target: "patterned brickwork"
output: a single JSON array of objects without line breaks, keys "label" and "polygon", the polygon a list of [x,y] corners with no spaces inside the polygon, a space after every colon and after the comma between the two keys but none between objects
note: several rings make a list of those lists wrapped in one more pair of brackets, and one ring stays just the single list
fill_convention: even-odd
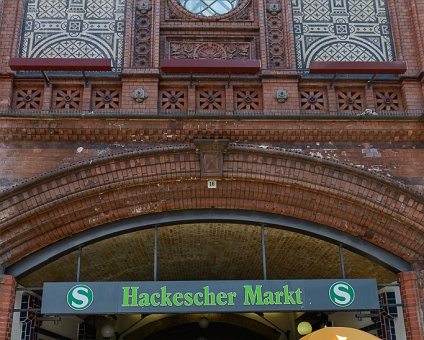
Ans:
[{"label": "patterned brickwork", "polygon": [[121,68],[123,61],[123,44],[124,40],[125,0],[119,0],[27,0],[20,53],[20,57],[59,58],[112,58],[114,68]]},{"label": "patterned brickwork", "polygon": [[80,110],[82,103],[82,95],[83,91],[82,88],[74,87],[76,88],[72,88],[66,87],[68,88],[57,88],[53,90],[53,100],[52,105],[53,109],[76,110]]},{"label": "patterned brickwork", "polygon": [[307,89],[300,89],[300,100],[301,110],[308,111],[319,111],[323,112],[328,110],[328,103],[327,94],[325,89],[311,89],[305,88]]},{"label": "patterned brickwork", "polygon": [[21,86],[15,88],[14,100],[13,107],[16,109],[42,109],[44,88],[41,86],[37,86],[29,87]]},{"label": "patterned brickwork", "polygon": [[262,102],[261,89],[234,89],[234,110],[237,112],[260,111],[262,108]]},{"label": "patterned brickwork", "polygon": [[394,60],[394,48],[391,33],[391,29],[386,1],[368,0],[292,0],[292,4],[296,50],[296,64],[299,69],[307,69],[311,60],[328,61],[389,61]]},{"label": "patterned brickwork", "polygon": [[374,93],[375,95],[375,102],[376,110],[381,112],[382,111],[400,111],[403,109],[402,100],[401,94],[399,90],[395,89],[384,89],[382,90],[376,89]]},{"label": "patterned brickwork", "polygon": [[225,93],[224,89],[214,88],[198,88],[196,96],[197,112],[225,112]]},{"label": "patterned brickwork", "polygon": [[42,120],[35,118],[18,121],[12,126],[9,119],[0,119],[0,141],[4,142],[23,141],[31,142],[38,141],[48,142],[52,141],[99,142],[177,142],[182,143],[191,142],[196,138],[226,138],[234,142],[274,142],[278,143],[287,142],[354,142],[373,143],[390,142],[422,143],[424,139],[424,125],[419,121],[407,122],[376,120],[355,120],[326,122],[324,127],[321,122],[311,121],[304,121],[300,127],[295,121],[275,120],[249,120],[237,125],[238,119],[228,119],[216,121],[202,120],[191,118],[170,122],[164,120],[148,119],[127,121],[122,119],[109,119],[107,124],[103,118],[78,120],[57,117],[46,120]]},{"label": "patterned brickwork", "polygon": [[120,105],[121,92],[119,88],[94,88],[92,94],[92,108],[96,110],[99,109],[107,109],[105,110],[114,109],[119,109]]},{"label": "patterned brickwork", "polygon": [[363,91],[359,89],[338,89],[337,94],[338,110],[342,111],[355,112],[362,112],[365,108],[365,96]]},{"label": "patterned brickwork", "polygon": [[160,96],[160,112],[182,113],[187,111],[188,104],[187,89],[183,88],[179,89],[171,88],[173,89],[162,89]]}]

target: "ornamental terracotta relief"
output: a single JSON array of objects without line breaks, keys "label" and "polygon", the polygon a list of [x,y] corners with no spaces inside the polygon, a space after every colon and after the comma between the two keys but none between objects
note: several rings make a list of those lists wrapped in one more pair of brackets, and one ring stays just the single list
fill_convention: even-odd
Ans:
[{"label": "ornamental terracotta relief", "polygon": [[183,42],[171,41],[169,44],[169,58],[174,59],[251,59],[254,52],[251,42],[229,42],[225,43],[209,42],[189,42],[181,41]]},{"label": "ornamental terracotta relief", "polygon": [[135,15],[135,29],[134,33],[135,35],[133,61],[133,65],[137,67],[151,67],[151,40],[152,14],[152,6],[150,1],[144,0],[136,2]]},{"label": "ornamental terracotta relief", "polygon": [[281,7],[281,1],[277,0],[268,0],[266,4],[266,25],[268,40],[267,38],[268,62],[268,66],[271,68],[284,68],[289,66],[287,60],[287,58],[285,50],[286,42],[282,33],[286,31],[285,22],[285,14]]}]

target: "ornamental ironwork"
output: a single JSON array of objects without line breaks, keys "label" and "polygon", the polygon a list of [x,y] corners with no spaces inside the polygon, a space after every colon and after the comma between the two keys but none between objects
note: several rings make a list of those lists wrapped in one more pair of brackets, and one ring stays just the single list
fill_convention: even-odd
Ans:
[{"label": "ornamental ironwork", "polygon": [[179,0],[179,3],[187,10],[192,13],[206,17],[217,16],[225,14],[231,11],[236,8],[239,4],[239,0]]}]

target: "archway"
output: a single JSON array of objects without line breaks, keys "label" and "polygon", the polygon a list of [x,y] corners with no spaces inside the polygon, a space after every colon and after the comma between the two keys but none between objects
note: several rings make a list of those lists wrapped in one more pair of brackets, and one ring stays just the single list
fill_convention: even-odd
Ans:
[{"label": "archway", "polygon": [[[424,214],[421,196],[394,182],[344,164],[276,149],[247,145],[230,144],[224,149],[211,149],[207,155],[192,145],[181,145],[177,147],[151,149],[96,159],[50,173],[11,190],[3,195],[0,213],[1,262],[8,272],[20,275],[80,245],[124,232],[154,225],[171,225],[177,222],[188,223],[194,219],[263,224],[288,228],[332,240],[377,258],[397,271],[407,271],[413,264],[423,260],[422,239]],[[208,173],[212,168],[217,187],[213,189],[207,187]],[[15,269],[27,262],[20,270]]]}]

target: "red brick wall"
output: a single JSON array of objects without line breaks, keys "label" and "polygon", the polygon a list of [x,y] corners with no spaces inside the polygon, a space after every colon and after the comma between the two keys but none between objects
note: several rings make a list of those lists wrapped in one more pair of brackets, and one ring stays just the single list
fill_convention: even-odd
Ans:
[{"label": "red brick wall", "polygon": [[0,340],[10,340],[11,338],[12,318],[15,299],[15,290],[17,285],[16,281],[12,276],[8,275],[0,275]]},{"label": "red brick wall", "polygon": [[424,297],[424,287],[419,287],[417,272],[405,272],[399,274],[399,282],[401,286],[401,296],[405,321],[407,337],[408,340],[422,340],[424,337],[424,329],[423,310],[420,301],[420,295]]},{"label": "red brick wall", "polygon": [[[301,79],[294,70],[295,59],[290,0],[282,0],[285,26],[283,31],[286,69],[268,69],[267,13],[263,2],[255,0],[253,20],[242,25],[229,22],[201,22],[188,18],[178,21],[166,20],[165,0],[152,2],[150,41],[151,54],[149,67],[134,67],[135,20],[133,0],[127,1],[127,15],[123,73],[119,77],[90,79],[90,86],[85,87],[82,76],[54,78],[51,87],[45,85],[40,74],[33,80],[16,77],[8,66],[9,58],[17,56],[24,0],[0,0],[0,113],[15,107],[14,99],[18,89],[42,88],[43,92],[41,111],[30,109],[13,116],[1,116],[0,121],[0,192],[50,171],[56,171],[84,161],[95,161],[103,157],[143,150],[153,146],[176,148],[186,143],[191,147],[195,138],[227,138],[233,143],[243,143],[262,148],[278,147],[303,154],[324,163],[327,157],[341,167],[344,163],[369,171],[370,179],[379,176],[399,182],[381,194],[366,214],[362,207],[370,202],[354,196],[365,189],[349,192],[354,187],[348,180],[342,181],[325,174],[329,186],[338,182],[338,195],[349,201],[355,201],[351,211],[338,210],[335,217],[328,210],[337,204],[334,193],[316,196],[320,206],[305,202],[299,191],[265,184],[260,174],[255,175],[249,185],[239,178],[227,179],[213,195],[205,190],[199,175],[198,160],[194,154],[181,156],[181,162],[168,163],[158,152],[149,160],[159,165],[146,174],[141,170],[133,176],[158,176],[152,187],[147,183],[141,187],[146,190],[143,202],[137,186],[130,186],[127,192],[108,190],[102,193],[89,181],[79,187],[58,181],[57,203],[70,192],[78,194],[80,190],[90,190],[95,193],[89,198],[76,198],[57,205],[50,215],[42,208],[47,196],[38,196],[32,186],[9,199],[20,201],[19,222],[11,229],[1,229],[13,250],[4,256],[3,261],[13,262],[52,241],[28,236],[32,221],[37,222],[40,229],[52,233],[52,240],[113,220],[156,211],[217,206],[277,212],[312,220],[338,228],[375,243],[414,262],[418,260],[419,227],[409,231],[405,213],[399,221],[389,217],[393,208],[411,209],[405,197],[399,194],[397,202],[386,206],[382,203],[403,185],[418,191],[419,195],[406,191],[420,201],[424,192],[424,125],[418,114],[409,119],[356,117],[365,108],[378,109],[378,93],[397,92],[400,110],[409,113],[424,110],[423,68],[424,64],[424,0],[388,0],[397,58],[408,62],[408,74],[398,80],[376,80],[370,89],[366,80],[337,80],[331,88],[329,80]],[[167,37],[211,38],[211,31],[214,38],[256,39],[256,58],[261,60],[263,67],[262,78],[228,80],[224,74],[221,79],[168,79],[159,73],[160,59],[165,55],[164,48]],[[284,119],[231,118],[237,89],[259,90],[261,100],[261,111]],[[417,293],[420,289],[411,273],[400,275],[407,306],[407,323],[410,340],[422,340],[422,323],[419,331]],[[222,117],[206,119],[196,116],[198,90],[207,87],[222,89],[224,99]],[[175,88],[186,90],[186,117],[158,117],[157,113],[162,111],[160,90]],[[81,91],[79,108],[68,115],[63,111],[46,113],[55,109],[55,90],[77,88]],[[93,109],[95,88],[119,90],[119,108],[100,113]],[[339,94],[347,91],[360,93],[362,106],[349,118],[342,119],[336,115],[342,105]],[[321,92],[323,109],[314,117],[290,119],[283,117],[307,109],[307,94]],[[154,191],[168,172],[172,181],[190,172],[196,180],[184,182],[173,187],[174,201],[170,201],[170,194]],[[406,235],[416,233],[416,240],[401,244],[387,232],[389,225],[395,230],[404,230]],[[97,179],[103,182],[122,180],[123,172],[116,173],[113,160],[108,171]],[[0,203],[8,207],[0,213],[0,222],[8,224],[14,211],[2,196]],[[143,103],[136,103],[132,97],[134,91],[142,86],[149,96]],[[288,90],[289,98],[286,103],[278,103],[274,97],[278,88]],[[13,292],[14,280],[6,277],[1,293]],[[422,216],[422,205],[411,203],[415,208],[408,212],[414,219]],[[245,166],[238,173],[242,177],[252,170],[252,162],[239,161]],[[263,164],[258,166],[266,177],[276,169]],[[0,338],[9,324],[0,320]],[[56,221],[62,228],[54,229],[47,221]],[[1,313],[9,315],[11,306],[7,305]],[[22,215],[32,209],[38,210],[32,215]],[[13,301],[13,295],[7,295],[4,301]],[[295,166],[291,171],[293,179],[298,170]],[[181,165],[181,174],[172,173]],[[275,197],[280,197],[282,202],[274,202]],[[362,225],[356,218],[363,218]]]},{"label": "red brick wall", "polygon": [[160,119],[105,119],[84,117],[84,119],[63,118],[35,119],[0,119],[0,143],[3,143],[0,152],[0,191],[20,182],[57,168],[66,167],[78,162],[133,150],[138,150],[151,145],[173,145],[183,143],[190,143],[196,138],[226,138],[233,142],[238,142],[268,146],[276,146],[313,156],[327,158],[335,161],[353,165],[376,174],[393,179],[424,193],[424,156],[422,150],[424,138],[424,125],[419,121],[409,120],[368,120],[364,119],[346,120],[291,120],[253,119],[241,121],[236,119],[206,119],[190,118],[174,120]]}]

